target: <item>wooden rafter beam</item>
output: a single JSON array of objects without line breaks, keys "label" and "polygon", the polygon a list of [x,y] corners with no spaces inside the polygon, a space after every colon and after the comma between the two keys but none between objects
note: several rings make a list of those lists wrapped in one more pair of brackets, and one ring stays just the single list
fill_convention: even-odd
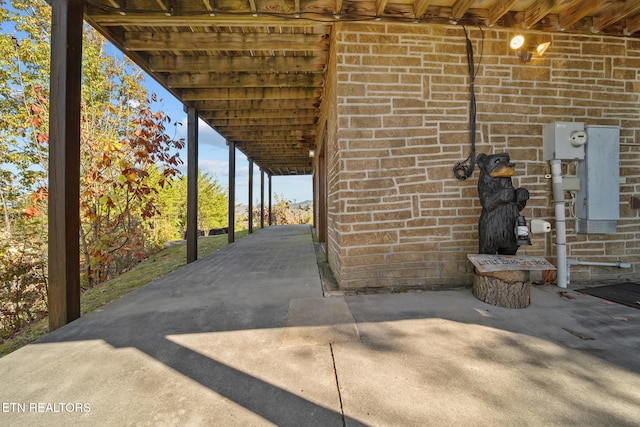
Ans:
[{"label": "wooden rafter beam", "polygon": [[615,23],[627,17],[640,13],[640,0],[627,0],[623,3],[619,2],[615,3],[608,7],[595,17],[594,18],[593,26],[595,31],[598,32]]},{"label": "wooden rafter beam", "polygon": [[299,138],[295,139],[291,137],[267,138],[267,139],[256,136],[235,135],[231,134],[227,134],[224,136],[228,139],[231,139],[245,143],[257,143],[264,144],[281,143],[285,143],[289,144],[294,143],[306,144],[306,140]]},{"label": "wooden rafter beam", "polygon": [[186,102],[219,99],[318,99],[321,93],[321,89],[311,88],[211,88],[209,89],[188,89],[183,91],[182,96],[182,100]]},{"label": "wooden rafter beam", "polygon": [[452,9],[452,16],[450,16],[454,19],[459,19],[463,17],[464,15],[468,10],[474,1],[475,0],[457,0],[453,6]]},{"label": "wooden rafter beam", "polygon": [[343,0],[334,0],[334,7],[333,9],[334,15],[340,15],[342,12],[343,4]]},{"label": "wooden rafter beam", "polygon": [[525,12],[525,17],[524,24],[526,28],[531,28],[538,22],[551,12],[556,6],[560,0],[545,0],[543,1],[534,2]]},{"label": "wooden rafter beam", "polygon": [[240,128],[238,127],[226,125],[219,125],[215,126],[215,129],[226,134],[226,133],[237,132],[237,131],[258,133],[263,132],[286,132],[298,130],[302,131],[306,135],[312,135],[315,130],[315,124],[313,125],[306,124],[293,126],[285,124],[283,125],[273,125],[265,127],[261,124],[252,125],[250,124],[245,127]]},{"label": "wooden rafter beam", "polygon": [[262,126],[293,125],[313,125],[316,121],[312,118],[308,118],[304,117],[300,118],[291,118],[282,117],[274,119],[272,118],[265,119],[259,118],[255,119],[251,118],[223,119],[219,119],[212,121],[215,127],[220,126],[256,126],[260,125]]},{"label": "wooden rafter beam", "polygon": [[376,0],[375,3],[376,12],[376,16],[382,16],[384,13],[388,0]]},{"label": "wooden rafter beam", "polygon": [[490,7],[489,11],[488,20],[487,20],[489,25],[493,25],[503,16],[510,11],[513,6],[519,0],[498,0]]},{"label": "wooden rafter beam", "polygon": [[270,129],[258,131],[233,128],[229,128],[225,132],[226,136],[246,139],[255,139],[259,140],[264,137],[267,140],[277,139],[304,138],[310,138],[315,137],[316,133],[313,131],[308,131],[301,129],[272,130]]},{"label": "wooden rafter beam", "polygon": [[197,101],[193,102],[194,106],[201,112],[213,110],[231,110],[254,109],[273,109],[296,108],[307,108],[312,105],[315,109],[319,107],[319,100],[317,104],[306,99],[223,99],[211,100]]},{"label": "wooden rafter beam", "polygon": [[253,15],[256,16],[258,12],[258,9],[256,0],[248,0],[249,2],[250,8]]},{"label": "wooden rafter beam", "polygon": [[209,33],[201,32],[197,33],[189,32],[126,32],[124,36],[124,45],[126,49],[134,51],[174,51],[178,50],[199,51],[268,51],[272,50],[285,51],[328,51],[329,42],[328,37],[324,34],[292,34],[270,33]]},{"label": "wooden rafter beam", "polygon": [[321,87],[324,79],[322,73],[272,74],[235,73],[231,74],[197,73],[179,73],[167,76],[166,84],[170,87],[175,88],[209,88],[232,87]]},{"label": "wooden rafter beam", "polygon": [[414,4],[413,5],[413,11],[412,11],[415,18],[419,18],[423,16],[431,3],[431,0],[415,0]]},{"label": "wooden rafter beam", "polygon": [[217,111],[211,111],[201,115],[209,119],[215,119],[258,118],[279,118],[283,117],[294,118],[315,118],[318,114],[317,109],[309,108],[307,109],[302,109],[298,110],[294,109],[272,110],[239,110]]},{"label": "wooden rafter beam", "polygon": [[203,4],[206,10],[210,12],[214,12],[216,9],[217,8],[214,2],[214,0],[202,0],[203,2]]},{"label": "wooden rafter beam", "polygon": [[633,34],[639,31],[640,31],[640,15],[635,15],[626,19],[626,26],[625,30],[627,34]]},{"label": "wooden rafter beam", "polygon": [[171,16],[171,8],[169,7],[165,4],[165,0],[155,0],[155,2],[161,10],[166,11],[165,16]]},{"label": "wooden rafter beam", "polygon": [[279,56],[265,57],[221,57],[199,56],[175,56],[153,55],[149,57],[149,68],[155,72],[188,72],[196,70],[200,72],[232,73],[237,72],[260,72],[264,73],[287,72],[316,72],[324,70],[326,62],[326,54],[315,56],[293,56],[283,57]]},{"label": "wooden rafter beam", "polygon": [[[103,27],[111,27],[130,26],[159,28],[166,27],[192,27],[231,26],[238,27],[247,25],[247,16],[242,14],[225,14],[220,10],[213,16],[208,12],[198,15],[183,16],[179,15],[168,16],[163,13],[131,13],[124,16],[109,14],[91,14],[91,21]],[[321,33],[329,27],[319,21],[325,20],[329,24],[334,18],[330,15],[311,13],[306,13],[299,19],[269,15],[259,15],[250,19],[258,26],[271,26],[275,25],[294,28],[304,27],[313,28],[321,28]]]},{"label": "wooden rafter beam", "polygon": [[574,0],[564,11],[559,14],[559,24],[561,30],[567,29],[586,16],[594,9],[603,2],[600,0]]}]

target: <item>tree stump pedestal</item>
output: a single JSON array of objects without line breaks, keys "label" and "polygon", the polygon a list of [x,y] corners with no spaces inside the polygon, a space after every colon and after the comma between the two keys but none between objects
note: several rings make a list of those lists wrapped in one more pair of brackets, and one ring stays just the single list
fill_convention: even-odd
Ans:
[{"label": "tree stump pedestal", "polygon": [[481,273],[476,268],[475,273],[472,291],[474,296],[480,300],[493,305],[509,308],[525,308],[529,306],[530,302],[530,271],[497,271]]},{"label": "tree stump pedestal", "polygon": [[556,270],[556,268],[544,258],[535,256],[495,255],[481,254],[471,254],[466,255],[475,267],[475,273],[473,285],[473,295],[480,300],[493,305],[509,308],[525,308],[529,306],[531,300],[530,295],[530,271],[537,270]]}]

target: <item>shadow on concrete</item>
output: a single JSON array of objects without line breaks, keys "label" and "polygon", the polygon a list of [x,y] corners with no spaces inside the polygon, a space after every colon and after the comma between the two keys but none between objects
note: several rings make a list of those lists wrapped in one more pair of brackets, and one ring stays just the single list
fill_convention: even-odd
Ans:
[{"label": "shadow on concrete", "polygon": [[515,310],[490,306],[474,298],[469,290],[323,298],[309,227],[269,227],[160,279],[0,360],[0,375],[3,379],[2,402],[89,402],[92,407],[90,413],[50,414],[1,413],[0,420],[15,425],[121,425],[125,424],[176,425],[358,425],[634,425],[640,415],[639,311],[616,305],[608,305],[574,292],[574,300],[559,297],[555,288],[533,288],[530,308]]}]

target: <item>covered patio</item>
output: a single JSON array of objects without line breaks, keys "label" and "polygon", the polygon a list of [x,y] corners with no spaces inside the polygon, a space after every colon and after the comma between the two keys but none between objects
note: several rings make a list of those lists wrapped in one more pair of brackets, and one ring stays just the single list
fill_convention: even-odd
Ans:
[{"label": "covered patio", "polygon": [[533,425],[636,426],[640,411],[639,310],[567,290],[563,296],[556,287],[533,287],[531,307],[517,311],[488,305],[474,298],[469,289],[397,294],[324,297],[310,228],[306,226],[274,226],[259,231],[213,254],[188,265],[49,334],[45,338],[0,359],[1,400],[0,424],[13,426],[136,425],[317,426],[408,425]]},{"label": "covered patio", "polygon": [[[569,247],[588,258],[584,262],[617,260],[633,266],[628,272],[582,268],[582,277],[634,277],[637,255],[637,205],[628,201],[637,200],[637,59],[640,12],[639,1],[443,0],[322,1],[148,0],[51,0],[53,14],[51,87],[49,220],[50,226],[50,325],[53,330],[79,317],[78,197],[80,134],[81,31],[86,20],[185,104],[188,117],[188,181],[187,261],[197,260],[197,207],[198,119],[204,120],[228,139],[230,172],[235,169],[235,148],[241,150],[269,181],[273,175],[314,174],[314,222],[319,240],[327,244],[327,258],[341,288],[448,287],[467,283],[471,274],[465,255],[477,245],[473,232],[479,211],[473,182],[457,180],[461,166],[470,178],[474,157],[461,162],[476,131],[488,134],[482,150],[510,150],[524,161],[523,178],[538,196],[531,214],[550,221],[547,163],[542,160],[542,125],[555,121],[584,121],[591,124],[621,127],[621,181],[614,186],[622,214],[615,234],[606,237],[570,235]],[[545,48],[537,50],[530,40],[514,53],[508,39],[524,30],[527,39],[546,39]],[[531,248],[532,254],[555,257],[550,239],[544,238]],[[479,91],[479,123],[472,116],[470,87]],[[473,55],[465,47],[479,57],[475,84],[474,68],[466,63]],[[230,204],[235,201],[235,182],[229,182]],[[230,226],[229,241],[235,239]]]}]

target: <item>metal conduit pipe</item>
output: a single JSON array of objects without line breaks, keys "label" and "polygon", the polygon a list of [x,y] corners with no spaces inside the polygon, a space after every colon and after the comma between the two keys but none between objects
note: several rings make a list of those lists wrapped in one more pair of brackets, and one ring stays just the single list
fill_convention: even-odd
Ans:
[{"label": "metal conduit pipe", "polygon": [[599,266],[606,267],[631,268],[631,264],[622,262],[597,262],[581,261],[574,259],[567,259],[567,282],[570,283],[570,267],[573,265]]},{"label": "metal conduit pipe", "polygon": [[566,223],[564,197],[564,193],[562,179],[561,164],[561,160],[554,159],[550,161],[552,176],[553,201],[555,209],[555,216],[556,222],[555,226],[556,234],[557,275],[557,283],[559,288],[566,288],[568,276],[567,271],[566,238]]},{"label": "metal conduit pipe", "polygon": [[597,262],[581,261],[573,259],[569,259],[567,262],[569,266],[574,265],[598,266],[609,267],[627,268],[631,268],[631,264],[622,262]]}]

